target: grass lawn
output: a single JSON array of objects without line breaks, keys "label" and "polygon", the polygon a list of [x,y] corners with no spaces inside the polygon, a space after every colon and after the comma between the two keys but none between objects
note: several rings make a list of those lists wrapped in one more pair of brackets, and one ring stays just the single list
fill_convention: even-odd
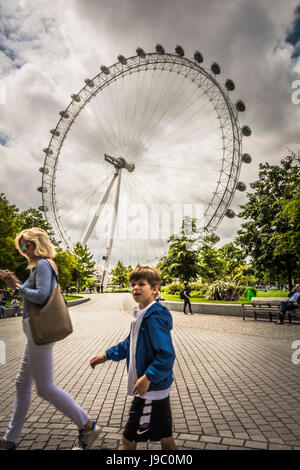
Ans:
[{"label": "grass lawn", "polygon": [[[244,299],[245,300],[233,301],[228,301],[222,300],[224,301],[213,300],[215,301],[208,300],[204,298],[200,298],[196,297],[198,298],[190,298],[191,303],[214,303],[229,304],[229,303],[236,304],[240,304],[248,302]],[[288,293],[282,290],[273,290],[266,292],[262,290],[257,290],[257,297],[287,297]],[[167,301],[173,301],[184,302],[182,298],[181,300],[179,295],[172,295],[162,292],[162,297]]]},{"label": "grass lawn", "polygon": [[[197,298],[190,298],[191,303],[220,303],[227,304],[231,303],[238,304],[245,303],[245,300],[233,301],[225,301],[213,300],[213,301],[205,299],[206,298],[201,298],[195,297]],[[164,300],[169,301],[173,301],[184,302],[184,300],[179,298],[181,297],[178,295],[172,295],[162,292],[162,296]]]},{"label": "grass lawn", "polygon": [[257,297],[286,297],[288,296],[288,292],[287,291],[279,290],[271,290],[267,292],[265,292],[262,290],[258,290],[257,293]]},{"label": "grass lawn", "polygon": [[[266,292],[262,290],[257,290],[257,297],[288,297],[288,292],[281,290],[273,290]],[[239,304],[246,303],[246,300],[232,301],[224,301],[226,300],[220,301],[216,300],[212,301],[204,298],[200,298],[190,298],[191,303],[217,303],[226,304],[230,303],[235,304]],[[162,297],[167,301],[173,301],[184,302],[179,295],[172,295],[162,292]],[[65,295],[66,302],[67,301],[77,300],[83,298],[83,296],[70,294],[71,295]],[[20,306],[24,306],[23,305],[22,299],[19,298]],[[9,298],[6,307],[10,306],[11,301]]]},{"label": "grass lawn", "polygon": [[65,295],[65,300],[68,301],[76,300],[84,298],[82,297],[84,296],[76,295]]}]

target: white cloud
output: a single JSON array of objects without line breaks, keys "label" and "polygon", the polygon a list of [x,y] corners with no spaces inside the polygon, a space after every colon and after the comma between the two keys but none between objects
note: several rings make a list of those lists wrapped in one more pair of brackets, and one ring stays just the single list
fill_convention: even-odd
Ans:
[{"label": "white cloud", "polygon": [[[68,105],[71,93],[79,91],[84,84],[84,79],[96,75],[101,65],[112,65],[120,53],[126,56],[134,55],[137,45],[148,51],[153,51],[157,43],[163,44],[167,51],[172,51],[177,43],[182,45],[190,58],[196,48],[204,54],[204,65],[208,68],[214,60],[221,65],[223,81],[229,77],[235,81],[237,89],[236,96],[246,102],[247,110],[240,118],[242,124],[248,124],[253,130],[252,137],[244,139],[244,151],[252,155],[253,164],[242,166],[240,180],[248,183],[258,177],[258,163],[268,161],[278,163],[284,156],[289,148],[296,148],[300,139],[299,127],[300,107],[291,102],[292,81],[299,77],[300,69],[299,63],[291,63],[292,46],[284,42],[285,35],[293,20],[293,13],[298,1],[244,0],[184,0],[69,0],[65,3],[61,0],[24,0],[20,1],[1,0],[0,59],[1,80],[5,84],[6,104],[0,104],[0,144],[5,135],[6,146],[0,145],[1,170],[1,189],[13,203],[22,208],[41,205],[40,194],[35,191],[42,181],[38,169],[43,163],[44,155],[42,149],[47,146],[50,138],[49,130],[54,127],[58,119],[58,112]],[[240,219],[224,219],[218,231],[225,243],[233,237],[240,223]],[[237,213],[240,205],[245,202],[245,193],[237,192],[231,206]]]}]

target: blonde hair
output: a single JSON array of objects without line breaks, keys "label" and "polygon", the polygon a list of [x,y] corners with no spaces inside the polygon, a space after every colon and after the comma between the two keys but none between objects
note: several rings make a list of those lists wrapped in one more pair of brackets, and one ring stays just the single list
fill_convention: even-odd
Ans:
[{"label": "blonde hair", "polygon": [[20,244],[21,239],[35,243],[34,255],[41,258],[48,258],[52,259],[56,256],[56,252],[52,244],[46,231],[42,229],[37,227],[32,228],[23,230],[16,236],[15,240],[15,244],[17,249],[21,255],[28,259],[28,270],[36,265],[36,261],[30,261],[27,255],[22,250]]}]

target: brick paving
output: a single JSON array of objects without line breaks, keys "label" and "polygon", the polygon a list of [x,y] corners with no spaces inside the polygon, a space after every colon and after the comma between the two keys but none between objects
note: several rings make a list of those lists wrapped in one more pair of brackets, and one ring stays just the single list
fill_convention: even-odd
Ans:
[{"label": "brick paving", "polygon": [[[292,364],[292,342],[300,339],[300,324],[278,326],[268,321],[198,314],[188,316],[178,312],[172,312],[174,323],[172,335],[177,357],[174,369],[175,379],[171,394],[171,400],[175,440],[180,450],[254,449],[271,450],[300,450],[300,365]],[[110,361],[92,370],[89,366],[90,359],[127,336],[131,318],[132,301],[130,294],[91,295],[91,302],[70,308],[75,333],[55,346],[55,380],[57,385],[68,391],[101,427],[101,433],[94,444],[94,448],[115,450],[119,448],[123,428],[126,423],[131,400],[125,396],[127,376],[125,361],[117,363]],[[71,449],[76,439],[77,428],[69,419],[39,397],[33,387],[32,401],[18,445],[19,449],[31,449],[66,450]],[[0,364],[0,436],[4,433],[10,417],[15,393],[15,381],[25,342],[20,318],[0,319],[0,339],[6,343],[6,364]],[[159,443],[140,443],[138,449],[160,449]]]}]

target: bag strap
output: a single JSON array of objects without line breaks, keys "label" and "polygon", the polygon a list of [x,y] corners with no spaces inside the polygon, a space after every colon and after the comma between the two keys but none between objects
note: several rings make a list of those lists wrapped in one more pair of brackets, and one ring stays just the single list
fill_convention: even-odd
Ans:
[{"label": "bag strap", "polygon": [[[58,272],[57,267],[55,263],[52,259],[46,258],[44,258],[49,264],[52,270],[53,271],[56,278],[57,284],[58,282]],[[32,280],[33,287],[34,289],[36,288],[35,281],[36,273],[36,269],[35,267]]]}]

